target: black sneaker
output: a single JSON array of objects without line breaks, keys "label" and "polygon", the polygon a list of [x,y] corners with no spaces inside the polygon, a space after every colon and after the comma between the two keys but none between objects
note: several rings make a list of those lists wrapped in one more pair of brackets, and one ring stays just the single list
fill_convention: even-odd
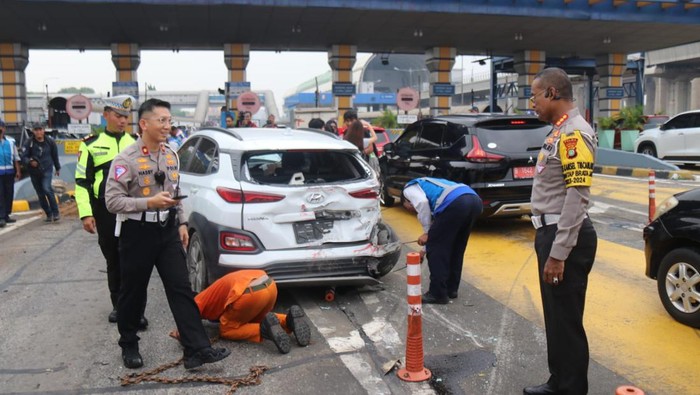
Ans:
[{"label": "black sneaker", "polygon": [[53,222],[58,222],[60,219],[60,215],[54,215],[53,218]]},{"label": "black sneaker", "polygon": [[211,363],[219,361],[225,358],[230,355],[230,351],[225,348],[217,348],[207,347],[200,350],[189,356],[184,357],[184,365],[185,369],[193,369],[201,366],[206,363]]},{"label": "black sneaker", "polygon": [[433,295],[428,292],[426,292],[426,293],[422,295],[422,303],[425,304],[448,304],[450,300],[446,297],[442,298],[439,298]]},{"label": "black sneaker", "polygon": [[273,341],[280,352],[280,353],[285,354],[291,350],[290,339],[286,332],[283,330],[277,317],[273,312],[269,312],[260,324],[260,329],[261,337]]},{"label": "black sneaker", "polygon": [[108,321],[111,323],[116,323],[117,321],[117,310],[115,309],[113,309],[109,315],[108,317]]},{"label": "black sneaker", "polygon": [[126,347],[122,349],[122,356],[123,362],[125,367],[131,369],[135,369],[139,368],[143,366],[143,362],[142,357],[139,352],[138,346],[134,346],[130,347]]},{"label": "black sneaker", "polygon": [[51,223],[53,220],[54,219],[50,216],[49,216],[43,220],[45,221],[43,222],[47,223]]},{"label": "black sneaker", "polygon": [[300,306],[296,305],[292,305],[289,309],[286,318],[287,327],[293,331],[299,346],[307,346],[310,342],[310,328],[304,312]]},{"label": "black sneaker", "polygon": [[15,223],[18,221],[16,219],[10,218],[9,216],[5,218],[5,222],[8,224]]},{"label": "black sneaker", "polygon": [[454,299],[458,298],[458,292],[456,291],[452,291],[454,292],[448,292],[448,296],[450,299]]}]

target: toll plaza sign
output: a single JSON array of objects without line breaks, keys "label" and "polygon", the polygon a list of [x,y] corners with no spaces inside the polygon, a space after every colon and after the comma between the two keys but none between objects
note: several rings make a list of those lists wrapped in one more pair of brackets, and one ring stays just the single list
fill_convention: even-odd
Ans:
[{"label": "toll plaza sign", "polygon": [[247,91],[239,95],[237,101],[237,110],[240,112],[244,111],[248,111],[252,114],[256,114],[260,109],[261,105],[259,98],[257,94],[251,91]]},{"label": "toll plaza sign", "polygon": [[66,100],[66,111],[71,118],[78,120],[84,120],[88,118],[92,109],[92,104],[89,98],[85,96],[79,94],[71,97]]},{"label": "toll plaza sign", "polygon": [[414,89],[409,87],[405,87],[398,90],[396,97],[396,101],[398,108],[405,111],[409,111],[416,108],[418,106],[419,96],[418,92]]}]

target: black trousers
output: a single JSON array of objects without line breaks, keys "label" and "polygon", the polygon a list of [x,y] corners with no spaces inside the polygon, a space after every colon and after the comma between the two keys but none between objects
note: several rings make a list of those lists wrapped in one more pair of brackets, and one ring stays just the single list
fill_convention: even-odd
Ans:
[{"label": "black trousers", "polygon": [[583,322],[583,318],[588,277],[594,263],[597,246],[597,236],[590,219],[586,218],[581,227],[576,245],[572,250],[565,262],[564,280],[555,286],[544,282],[542,276],[543,270],[550,253],[557,229],[556,225],[544,226],[536,231],[535,248],[538,260],[538,267],[546,333],[548,362],[550,376],[548,383],[561,395],[588,394],[588,382],[587,377],[589,361],[589,348]]},{"label": "black trousers", "polygon": [[137,331],[146,295],[146,291],[153,268],[156,267],[163,283],[167,299],[177,327],[186,356],[211,345],[205,332],[190,284],[186,264],[186,255],[179,238],[177,227],[172,225],[163,227],[158,223],[153,223],[128,220],[123,223],[119,243],[119,249],[121,260],[121,285],[118,304],[118,327],[120,334],[119,345],[124,348],[138,345]]},{"label": "black trousers", "polygon": [[443,211],[433,218],[433,222],[428,232],[428,241],[426,245],[426,252],[430,274],[430,280],[429,293],[438,298],[446,298],[449,293],[458,291],[462,271],[464,254],[472,228],[481,213],[483,208],[481,199],[476,195],[461,195],[456,199]]},{"label": "black trousers", "polygon": [[98,243],[106,262],[108,285],[111,300],[113,308],[116,308],[119,294],[121,273],[120,272],[119,243],[119,239],[114,235],[116,220],[116,215],[111,213],[107,210],[105,200],[103,199],[94,199],[91,203],[94,218],[96,223],[98,236]]}]

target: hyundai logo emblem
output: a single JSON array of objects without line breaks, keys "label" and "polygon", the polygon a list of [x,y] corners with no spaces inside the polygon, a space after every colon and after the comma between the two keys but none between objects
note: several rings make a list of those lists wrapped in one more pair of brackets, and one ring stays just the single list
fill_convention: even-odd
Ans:
[{"label": "hyundai logo emblem", "polygon": [[325,200],[325,196],[321,193],[312,193],[306,196],[308,197],[306,198],[307,202],[313,204],[317,204],[321,203]]}]

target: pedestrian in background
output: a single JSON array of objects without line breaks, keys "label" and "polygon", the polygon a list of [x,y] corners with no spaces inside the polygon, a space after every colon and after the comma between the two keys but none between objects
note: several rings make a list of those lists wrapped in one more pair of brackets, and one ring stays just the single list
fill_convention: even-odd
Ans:
[{"label": "pedestrian in background", "polygon": [[430,282],[429,289],[422,297],[422,302],[430,304],[447,304],[450,299],[457,299],[463,264],[464,255],[471,231],[483,209],[483,203],[477,194],[467,185],[440,178],[424,177],[411,180],[404,187],[402,195],[403,206],[410,212],[416,214],[424,232],[416,241],[420,246],[424,246],[430,272]]},{"label": "pedestrian in background", "polygon": [[[272,310],[276,302],[278,293],[276,283],[264,270],[239,270],[228,274],[219,279],[197,295],[195,299],[202,318],[214,321],[219,321],[219,334],[221,338],[232,340],[241,340],[259,343],[266,339],[273,341],[280,352],[286,355],[290,350],[290,339],[288,334],[293,332],[299,345],[303,347],[308,345],[310,341],[310,328],[304,312],[300,306],[294,305],[289,308],[286,314],[273,313]],[[178,339],[180,334],[174,331],[170,335]]]},{"label": "pedestrian in background", "polygon": [[[106,262],[108,285],[112,309],[108,316],[108,322],[117,323],[117,304],[120,286],[120,262],[118,244],[118,239],[114,233],[116,222],[116,216],[107,210],[104,195],[108,171],[115,156],[136,141],[134,137],[125,131],[132,110],[132,100],[130,96],[122,95],[109,98],[105,100],[103,115],[106,122],[105,132],[95,135],[91,135],[85,138],[79,148],[79,153],[75,173],[75,197],[79,214],[84,230],[92,234],[97,233],[99,246]],[[140,328],[145,329],[149,323],[143,316]]]},{"label": "pedestrian in background", "polygon": [[177,151],[185,139],[185,137],[180,129],[175,126],[171,126],[171,127],[167,141],[168,143],[174,151]]},{"label": "pedestrian in background", "polygon": [[52,185],[52,178],[55,168],[55,175],[59,176],[61,167],[58,156],[58,150],[56,144],[53,139],[45,135],[45,128],[40,124],[34,124],[32,127],[33,137],[24,145],[21,157],[21,161],[29,173],[32,184],[36,192],[40,206],[46,215],[44,222],[54,222],[60,220],[60,214],[55,194]]},{"label": "pedestrian in background", "polygon": [[0,228],[5,227],[7,223],[13,223],[17,221],[10,217],[14,196],[14,183],[21,178],[20,162],[20,158],[14,138],[5,136],[6,125],[2,119],[0,119]]},{"label": "pedestrian in background", "polygon": [[143,133],[139,139],[116,156],[109,171],[105,195],[108,210],[124,219],[114,231],[119,233],[119,244],[121,275],[121,282],[117,311],[118,326],[124,366],[133,369],[143,366],[143,359],[140,353],[137,332],[146,297],[147,288],[154,267],[157,269],[184,348],[184,368],[190,369],[221,360],[231,353],[225,348],[212,348],[203,326],[190,284],[185,252],[189,241],[187,223],[179,198],[179,160],[176,154],[165,141],[171,125],[170,103],[156,99],[149,99],[139,107],[139,125]]},{"label": "pedestrian in background", "polygon": [[235,127],[234,117],[230,114],[228,114],[225,116],[225,120],[226,128],[231,128]]},{"label": "pedestrian in background", "polygon": [[312,129],[324,130],[325,124],[325,122],[320,118],[313,118],[308,122],[308,127]]},{"label": "pedestrian in background", "polygon": [[330,119],[332,120],[327,121],[324,128],[327,131],[332,133],[337,136],[339,135],[337,121],[334,119]]},{"label": "pedestrian in background", "polygon": [[558,68],[548,68],[537,74],[533,80],[530,100],[539,119],[553,124],[553,129],[546,138],[538,156],[531,200],[533,225],[537,229],[534,246],[537,256],[547,344],[547,358],[550,376],[545,384],[524,388],[524,395],[559,394],[575,395],[588,393],[588,381],[589,349],[583,322],[583,315],[589,274],[594,263],[597,246],[597,235],[587,212],[597,143],[594,131],[581,115],[573,101],[572,84],[566,72]]},{"label": "pedestrian in background", "polygon": [[276,128],[278,127],[275,121],[275,115],[273,114],[269,114],[267,120],[266,124],[263,126],[266,128]]},{"label": "pedestrian in background", "polygon": [[236,127],[257,127],[257,126],[252,120],[252,113],[248,111],[241,111],[239,114],[239,119],[236,125]]}]

